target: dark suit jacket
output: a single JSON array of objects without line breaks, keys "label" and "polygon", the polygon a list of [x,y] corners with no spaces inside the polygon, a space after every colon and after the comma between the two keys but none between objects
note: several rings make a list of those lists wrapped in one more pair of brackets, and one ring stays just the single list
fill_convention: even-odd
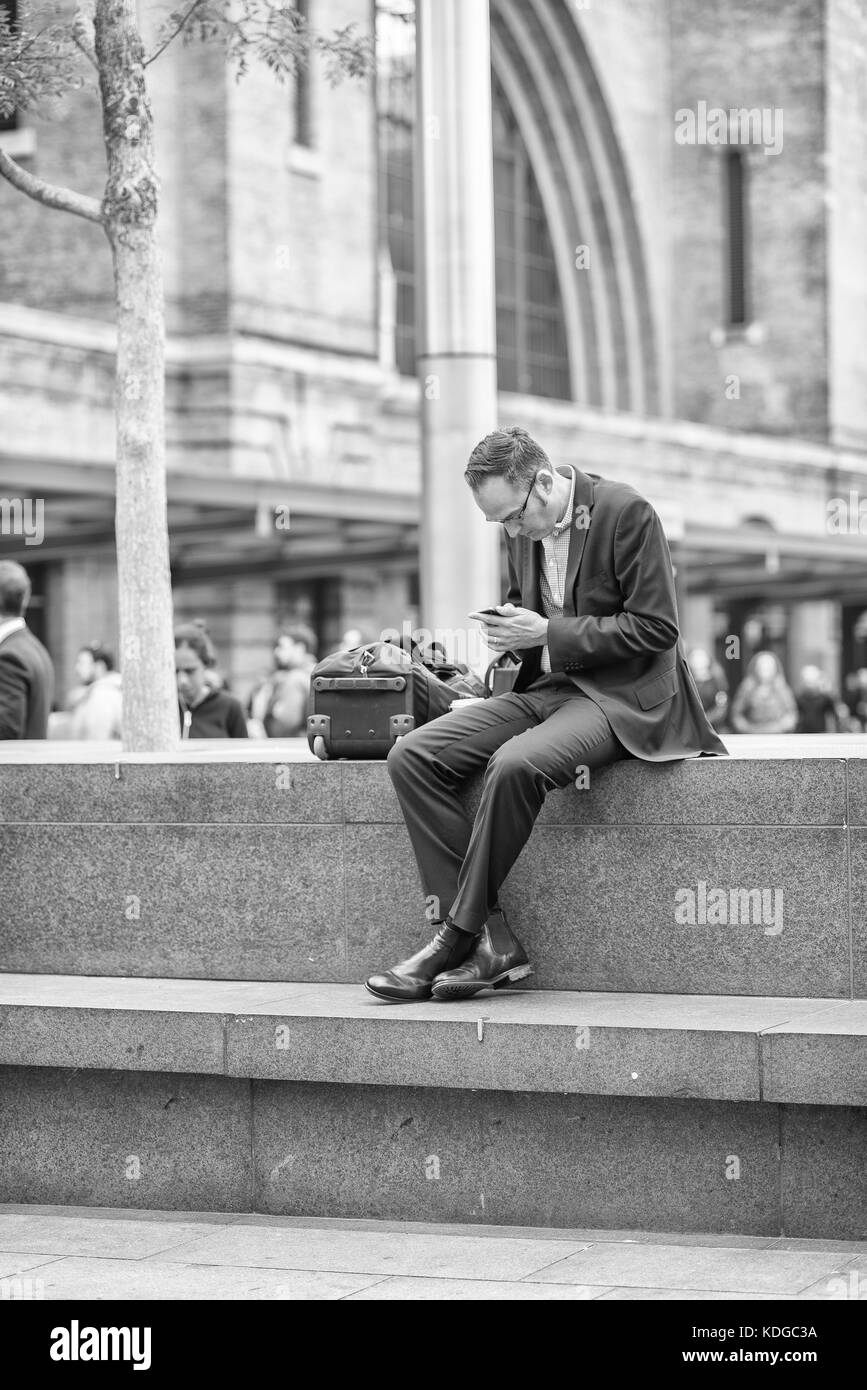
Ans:
[{"label": "dark suit jacket", "polygon": [[[552,672],[563,672],[604,711],[619,741],[638,758],[656,762],[700,755],[727,755],[727,750],[708,722],[680,641],[671,558],[659,517],[650,504],[632,487],[577,470],[562,617],[549,620],[548,643]],[[542,544],[519,536],[507,539],[510,583],[507,600],[543,614],[540,578]],[[540,675],[541,646],[522,652],[523,664],[514,690],[523,691]]]},{"label": "dark suit jacket", "polygon": [[53,663],[46,649],[25,626],[0,642],[0,740],[21,739],[44,739],[47,735],[47,723],[53,697],[54,677]]}]

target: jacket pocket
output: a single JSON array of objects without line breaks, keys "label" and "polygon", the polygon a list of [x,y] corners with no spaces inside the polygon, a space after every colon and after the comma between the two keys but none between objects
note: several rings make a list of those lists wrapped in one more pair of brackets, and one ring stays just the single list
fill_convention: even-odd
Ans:
[{"label": "jacket pocket", "polygon": [[644,709],[650,709],[673,697],[678,692],[679,686],[676,668],[672,668],[652,679],[636,689],[636,697],[640,706]]}]

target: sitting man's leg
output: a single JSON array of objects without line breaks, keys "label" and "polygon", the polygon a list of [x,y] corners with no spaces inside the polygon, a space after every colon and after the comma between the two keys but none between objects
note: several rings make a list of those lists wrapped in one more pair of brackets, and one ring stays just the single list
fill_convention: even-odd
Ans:
[{"label": "sitting man's leg", "polygon": [[[578,764],[595,767],[628,755],[615,738],[602,712],[567,680],[548,679],[524,694],[504,696],[439,719],[401,740],[389,755],[389,767],[416,854],[425,893],[451,909],[434,940],[409,960],[367,982],[370,992],[394,1001],[428,998],[435,977],[451,971],[474,952],[472,981],[460,980],[460,989],[441,997],[464,997],[509,974],[527,974],[525,953],[508,929],[497,905],[497,892],[528,836],[548,789],[572,782]],[[458,784],[488,763],[482,804],[472,826],[457,796]],[[491,917],[492,932],[484,926]]]},{"label": "sitting man's leg", "polygon": [[536,693],[502,695],[449,713],[401,738],[388,754],[388,770],[399,800],[417,861],[424,894],[435,909],[433,921],[440,929],[422,950],[389,971],[370,977],[365,985],[371,993],[393,1002],[410,1001],[429,997],[435,976],[458,965],[476,945],[476,933],[464,932],[442,920],[457,892],[459,876],[474,828],[461,803],[457,790],[462,782],[486,766],[492,754],[513,736],[535,726],[544,715],[545,701]]},{"label": "sitting man's leg", "polygon": [[474,948],[462,964],[438,976],[431,987],[434,999],[467,999],[489,985],[495,987],[530,973],[523,948],[492,912],[501,887],[529,837],[548,792],[572,784],[579,768],[594,770],[631,755],[616,738],[602,710],[594,702],[573,688],[568,697],[556,705],[542,723],[505,743],[489,760],[482,799],[476,816],[470,843],[458,877],[458,890],[448,912],[448,922],[464,930],[480,932]]}]

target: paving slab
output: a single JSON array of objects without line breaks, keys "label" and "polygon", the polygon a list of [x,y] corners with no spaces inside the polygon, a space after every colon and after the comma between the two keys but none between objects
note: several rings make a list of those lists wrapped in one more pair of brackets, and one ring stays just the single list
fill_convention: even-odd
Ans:
[{"label": "paving slab", "polygon": [[388,1278],[349,1295],[344,1301],[577,1301],[600,1298],[602,1290],[597,1286],[563,1285],[533,1285],[516,1282],[501,1282],[479,1279],[474,1280],[417,1278]]},{"label": "paving slab", "polygon": [[831,1253],[747,1250],[727,1250],[661,1245],[607,1246],[594,1246],[564,1258],[542,1271],[526,1276],[528,1282],[604,1283],[609,1285],[741,1293],[798,1294],[821,1278],[830,1277],[838,1272],[840,1261]]},{"label": "paving slab", "polygon": [[798,1297],[828,1301],[839,1301],[848,1302],[867,1301],[867,1264],[855,1259],[843,1265],[835,1274],[821,1279],[802,1292]]},{"label": "paving slab", "polygon": [[51,1263],[56,1258],[54,1255],[40,1254],[33,1252],[9,1252],[0,1250],[0,1279],[6,1279],[19,1274],[32,1273]]},{"label": "paving slab", "polygon": [[[202,1233],[201,1225],[180,1220],[172,1222],[96,1217],[89,1214],[37,1214],[9,1213],[5,1208],[0,1211],[0,1252],[33,1252],[47,1257],[68,1255],[89,1255],[134,1261],[150,1255],[163,1254],[182,1246]],[[216,1229],[224,1229],[221,1223]]]},{"label": "paving slab", "polygon": [[65,1258],[54,1262],[40,1273],[40,1297],[46,1300],[218,1300],[279,1301],[338,1300],[368,1286],[377,1276],[313,1271],[292,1271],[245,1267],[208,1268],[177,1263],[91,1258]]},{"label": "paving slab", "polygon": [[[0,1298],[131,1300],[151,1299],[415,1301],[583,1301],[637,1300],[724,1301],[864,1300],[867,1296],[867,1257],[853,1241],[817,1257],[816,1249],[786,1250],[774,1239],[761,1251],[751,1236],[668,1236],[642,1230],[625,1233],[601,1229],[595,1242],[577,1240],[574,1230],[458,1225],[430,1230],[425,1223],[354,1221],[331,1218],[288,1219],[261,1214],[145,1212],[131,1208],[108,1209],[6,1206],[0,1212],[18,1242],[26,1246],[30,1237],[51,1243],[53,1253],[0,1251]],[[618,1271],[620,1283],[604,1283],[604,1274]],[[587,1262],[583,1283],[574,1272],[579,1262]],[[806,1277],[811,1280],[796,1293],[789,1288]],[[743,1287],[743,1280],[772,1287]],[[800,1244],[813,1248],[822,1242],[803,1240]]]},{"label": "paving slab", "polygon": [[491,1278],[497,1280],[517,1280],[529,1272],[539,1270],[560,1259],[569,1247],[555,1241],[514,1239],[480,1241],[471,1236],[408,1235],[391,1232],[325,1231],[310,1228],[290,1230],[234,1225],[195,1239],[173,1251],[173,1260],[189,1265],[252,1265],[262,1268],[300,1269],[388,1275],[423,1275],[441,1278]]},{"label": "paving slab", "polygon": [[645,1287],[619,1287],[601,1293],[598,1301],[738,1301],[768,1301],[777,1302],[798,1297],[794,1295],[723,1291],[695,1289],[680,1289]]}]

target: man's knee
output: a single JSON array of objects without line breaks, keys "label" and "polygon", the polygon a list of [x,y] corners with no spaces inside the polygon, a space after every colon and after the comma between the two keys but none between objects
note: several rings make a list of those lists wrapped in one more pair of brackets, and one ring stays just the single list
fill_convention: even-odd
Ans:
[{"label": "man's knee", "polygon": [[514,782],[518,780],[535,777],[539,771],[529,762],[520,746],[518,738],[513,738],[496,750],[488,762],[485,780]]},{"label": "man's knee", "polygon": [[422,732],[420,728],[398,738],[389,750],[386,760],[389,773],[392,778],[403,775],[413,764],[417,765],[419,758],[424,759],[423,745],[419,746],[418,735]]}]

